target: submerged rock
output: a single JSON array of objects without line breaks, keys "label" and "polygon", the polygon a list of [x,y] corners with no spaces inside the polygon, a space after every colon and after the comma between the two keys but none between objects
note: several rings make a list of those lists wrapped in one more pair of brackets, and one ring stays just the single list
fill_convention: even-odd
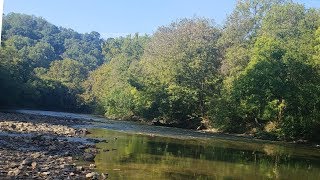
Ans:
[{"label": "submerged rock", "polygon": [[103,180],[107,179],[108,175],[108,174],[101,173],[101,179]]},{"label": "submerged rock", "polygon": [[95,157],[96,156],[92,153],[84,153],[84,155],[83,159],[86,161],[93,162]]}]

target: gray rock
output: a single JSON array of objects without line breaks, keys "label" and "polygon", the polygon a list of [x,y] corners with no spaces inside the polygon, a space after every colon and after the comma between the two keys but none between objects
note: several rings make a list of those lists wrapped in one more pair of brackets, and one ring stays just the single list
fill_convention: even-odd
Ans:
[{"label": "gray rock", "polygon": [[85,149],[87,147],[83,145],[79,145],[78,148],[81,149]]},{"label": "gray rock", "polygon": [[93,162],[95,157],[95,155],[91,153],[84,153],[84,157],[83,157],[85,161]]},{"label": "gray rock", "polygon": [[64,165],[60,165],[60,168],[64,169],[66,171],[74,171],[75,170],[75,166],[71,164],[62,164]]},{"label": "gray rock", "polygon": [[32,162],[32,160],[30,158],[26,158],[25,161],[24,159],[20,165],[25,165],[30,166]]}]

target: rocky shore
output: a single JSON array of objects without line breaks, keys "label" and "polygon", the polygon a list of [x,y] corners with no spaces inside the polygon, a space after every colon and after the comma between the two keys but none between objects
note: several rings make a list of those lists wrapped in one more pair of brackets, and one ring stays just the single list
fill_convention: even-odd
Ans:
[{"label": "rocky shore", "polygon": [[0,179],[107,179],[107,172],[99,174],[95,170],[94,159],[97,151],[93,142],[100,141],[98,140],[85,138],[85,134],[90,133],[85,129],[78,129],[71,127],[74,125],[84,125],[89,123],[80,119],[62,118],[38,115],[31,115],[15,113],[0,113]]}]

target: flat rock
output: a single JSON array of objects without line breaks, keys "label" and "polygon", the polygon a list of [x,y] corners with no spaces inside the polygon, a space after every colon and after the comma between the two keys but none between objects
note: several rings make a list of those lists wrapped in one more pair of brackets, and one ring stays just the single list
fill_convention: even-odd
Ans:
[{"label": "flat rock", "polygon": [[10,176],[18,176],[19,175],[21,171],[19,169],[15,169],[11,171],[10,171],[7,173],[9,177]]},{"label": "flat rock", "polygon": [[86,174],[86,178],[97,179],[98,179],[99,175],[99,174],[95,172],[91,172],[91,173]]}]

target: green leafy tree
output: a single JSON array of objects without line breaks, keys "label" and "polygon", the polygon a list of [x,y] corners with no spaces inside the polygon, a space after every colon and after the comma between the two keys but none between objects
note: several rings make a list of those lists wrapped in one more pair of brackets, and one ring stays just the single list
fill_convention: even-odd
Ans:
[{"label": "green leafy tree", "polygon": [[63,60],[55,61],[51,63],[50,67],[45,73],[41,72],[40,71],[41,76],[47,79],[58,81],[70,88],[75,89],[81,87],[81,83],[86,79],[88,72],[87,68],[81,63],[77,61],[70,59],[65,59]]},{"label": "green leafy tree", "polygon": [[130,118],[134,113],[136,105],[134,101],[134,96],[135,88],[128,83],[131,76],[130,70],[131,66],[139,61],[143,53],[144,46],[148,39],[148,36],[140,36],[136,35],[107,40],[104,44],[103,48],[103,52],[107,58],[107,62],[96,70],[91,73],[88,79],[85,83],[85,87],[86,91],[83,95],[84,99],[95,107],[96,111],[100,112],[111,118]]},{"label": "green leafy tree", "polygon": [[246,130],[247,128],[258,127],[272,121],[277,124],[279,129],[277,135],[283,138],[294,139],[298,137],[308,139],[317,137],[316,129],[319,127],[319,120],[318,116],[319,112],[319,76],[314,66],[311,65],[300,59],[301,57],[294,51],[286,50],[284,45],[278,40],[268,37],[260,37],[255,44],[252,58],[248,66],[234,82],[234,84],[229,102],[235,104],[233,107],[233,114],[226,114],[225,119],[229,119],[229,124],[224,124],[227,129],[230,126],[235,126],[239,129]]},{"label": "green leafy tree", "polygon": [[237,2],[235,10],[228,16],[222,32],[222,36],[219,40],[220,49],[225,51],[221,69],[223,74],[232,77],[225,79],[228,81],[232,81],[234,75],[235,76],[244,69],[247,65],[250,59],[250,49],[254,43],[260,30],[262,23],[262,21],[266,14],[273,6],[285,3],[289,1],[283,0],[241,0]]},{"label": "green leafy tree", "polygon": [[219,52],[217,48],[217,41],[220,35],[220,31],[216,28],[206,19],[195,18],[193,19],[184,19],[176,23],[173,23],[166,27],[162,27],[157,30],[145,49],[145,53],[135,73],[138,80],[138,84],[137,88],[146,98],[141,99],[147,99],[145,107],[148,114],[159,115],[155,117],[170,122],[175,122],[185,126],[197,126],[202,119],[206,117],[208,98],[212,97],[217,79],[217,73],[220,63],[220,59]]}]

